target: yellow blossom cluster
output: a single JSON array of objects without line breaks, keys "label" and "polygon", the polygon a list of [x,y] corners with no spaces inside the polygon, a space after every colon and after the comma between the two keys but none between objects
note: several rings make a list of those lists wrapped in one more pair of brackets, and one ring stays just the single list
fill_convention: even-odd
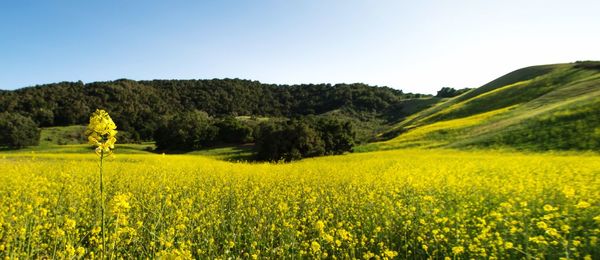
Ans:
[{"label": "yellow blossom cluster", "polygon": [[90,144],[96,146],[95,152],[99,155],[110,155],[114,146],[116,142],[116,137],[115,137],[117,133],[115,124],[107,112],[99,109],[94,112],[90,118],[89,123],[85,131],[85,135],[86,135]]}]

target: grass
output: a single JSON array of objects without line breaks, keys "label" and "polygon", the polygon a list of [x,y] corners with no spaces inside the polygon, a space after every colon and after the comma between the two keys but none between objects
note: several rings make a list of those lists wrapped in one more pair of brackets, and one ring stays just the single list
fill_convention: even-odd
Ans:
[{"label": "grass", "polygon": [[[467,117],[437,122],[419,127],[415,127],[395,138],[390,140],[371,144],[373,146],[383,150],[395,149],[416,146],[425,148],[438,147],[446,145],[456,141],[468,133],[468,130],[472,127],[482,123],[497,115],[508,112],[516,107],[512,106]],[[364,148],[360,148],[356,151],[366,150],[367,152],[370,149]]]},{"label": "grass", "polygon": [[[357,148],[356,151],[368,151],[380,148],[385,149],[404,147],[423,147],[440,146],[458,148],[481,147],[494,147],[541,150],[555,149],[562,150],[574,149],[600,151],[597,130],[600,126],[598,101],[600,97],[600,71],[572,64],[558,64],[525,68],[508,74],[477,89],[472,90],[460,96],[442,102],[407,118],[382,135],[393,138],[387,142],[372,144]],[[491,111],[503,111],[475,124],[470,120]],[[455,124],[451,129],[444,129],[448,124]],[[428,133],[419,135],[416,133]]]},{"label": "grass", "polygon": [[[71,144],[69,145],[54,145],[32,146],[16,150],[5,150],[0,152],[10,154],[30,153],[47,154],[86,154],[94,151],[93,147],[88,144]],[[140,144],[115,144],[116,148],[121,152],[118,153],[125,154],[145,154],[150,153],[155,147],[153,143],[144,143]]]},{"label": "grass", "polygon": [[492,91],[498,88],[514,84],[518,82],[530,80],[550,73],[558,69],[570,67],[572,65],[566,64],[555,64],[553,65],[549,65],[533,66],[517,70],[500,77],[478,88],[473,89],[459,96],[441,102],[436,105],[412,115],[400,122],[390,129],[390,131],[402,132],[400,129],[407,125],[413,125],[422,120],[440,112],[454,105],[476,97],[487,92]]},{"label": "grass", "polygon": [[253,149],[254,149],[253,145],[240,145],[242,146],[237,146],[221,147],[205,149],[191,152],[186,154],[191,155],[200,155],[217,159],[227,161],[252,161],[254,158]]},{"label": "grass", "polygon": [[41,129],[40,138],[40,146],[65,145],[69,145],[85,143],[87,141],[83,133],[86,126],[74,125],[72,126],[46,127]]}]

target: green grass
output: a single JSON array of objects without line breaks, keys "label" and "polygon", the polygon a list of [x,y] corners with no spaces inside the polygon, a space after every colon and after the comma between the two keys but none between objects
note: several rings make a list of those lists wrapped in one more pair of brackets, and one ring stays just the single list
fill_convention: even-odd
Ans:
[{"label": "green grass", "polygon": [[[253,145],[242,145],[240,146],[218,147],[199,150],[185,153],[187,155],[199,155],[213,158],[225,161],[253,161]],[[0,152],[10,154],[28,153],[51,154],[90,154],[94,152],[92,146],[87,144],[70,144],[68,145],[46,145],[32,146],[14,150],[0,150]],[[118,157],[119,154],[150,154],[154,153],[155,145],[152,141],[139,144],[117,143],[115,146],[115,153]]]},{"label": "green grass", "polygon": [[[569,64],[559,64],[530,67],[510,73],[481,87],[454,98],[449,99],[411,116],[396,125],[382,136],[398,136],[386,141],[373,144],[354,150],[393,149],[407,147],[449,147],[458,148],[481,147],[507,147],[519,149],[546,150],[600,150],[600,70]],[[504,111],[475,124],[457,125],[450,127],[431,127],[448,125],[458,119],[465,119],[511,107]],[[407,138],[423,132],[427,132],[417,138]]]},{"label": "green grass", "polygon": [[552,73],[553,71],[573,67],[569,64],[555,64],[551,65],[532,66],[514,71],[500,77],[478,88],[473,89],[456,97],[444,100],[428,108],[413,114],[402,121],[401,121],[388,130],[389,134],[385,132],[381,135],[390,138],[400,133],[404,132],[403,128],[415,125],[422,124],[425,119],[430,118],[435,118],[435,115],[440,113],[448,108],[471,99],[473,99],[482,94],[510,85],[520,82],[534,79],[538,77]]},{"label": "green grass", "polygon": [[40,138],[40,146],[63,145],[81,144],[86,142],[86,139],[83,133],[85,129],[85,126],[77,125],[73,125],[71,126],[47,127],[41,129]]},{"label": "green grass", "polygon": [[[2,150],[2,152],[7,153],[57,153],[82,154],[93,153],[94,151],[91,145],[87,144],[70,144],[68,145],[54,145],[34,146],[26,147],[21,149],[13,150]],[[154,148],[154,143],[130,144],[118,144],[118,142],[115,146],[118,152],[122,154],[139,154],[150,153]]]},{"label": "green grass", "polygon": [[253,152],[253,145],[240,145],[242,146],[237,146],[221,147],[205,149],[191,152],[185,154],[192,155],[200,155],[226,161],[251,161],[254,159]]}]

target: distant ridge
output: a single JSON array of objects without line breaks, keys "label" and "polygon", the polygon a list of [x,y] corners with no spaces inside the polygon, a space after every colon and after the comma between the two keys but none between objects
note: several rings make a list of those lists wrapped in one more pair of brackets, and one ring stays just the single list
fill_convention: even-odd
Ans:
[{"label": "distant ridge", "polygon": [[389,139],[375,144],[370,149],[389,149],[407,147],[508,147],[519,149],[544,150],[600,150],[600,62],[592,61],[583,61],[574,63],[533,66],[514,71],[459,96],[448,99],[406,118],[381,134],[380,138]]}]

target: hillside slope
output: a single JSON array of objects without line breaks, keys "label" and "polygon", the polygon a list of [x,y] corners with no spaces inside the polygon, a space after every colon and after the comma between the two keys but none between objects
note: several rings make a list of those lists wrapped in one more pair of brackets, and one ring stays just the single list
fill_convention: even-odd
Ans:
[{"label": "hillside slope", "polygon": [[544,150],[600,150],[600,62],[579,62],[575,63],[535,66],[521,69],[505,75],[483,86],[442,102],[430,108],[412,115],[397,124],[390,130],[381,134],[381,137],[395,136],[389,140],[372,144],[370,149],[388,149],[417,146],[422,147],[511,147],[519,149]]}]

